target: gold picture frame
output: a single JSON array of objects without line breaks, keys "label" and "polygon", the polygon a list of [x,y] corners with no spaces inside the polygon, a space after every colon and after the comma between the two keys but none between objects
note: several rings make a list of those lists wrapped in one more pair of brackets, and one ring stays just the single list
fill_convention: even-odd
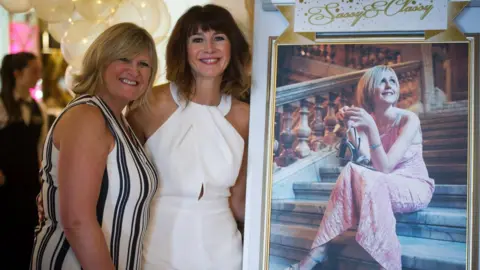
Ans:
[{"label": "gold picture frame", "polygon": [[[480,134],[475,122],[478,121],[480,100],[478,96],[479,81],[475,74],[479,74],[480,35],[465,35],[455,26],[454,19],[469,2],[449,2],[447,31],[425,31],[423,35],[371,35],[352,37],[352,36],[316,36],[316,33],[293,33],[293,6],[276,6],[290,24],[281,36],[269,37],[269,64],[265,153],[269,153],[265,159],[261,269],[281,269],[305,256],[312,239],[313,232],[317,230],[331,190],[340,169],[325,170],[325,176],[321,176],[322,164],[337,165],[335,143],[340,141],[320,139],[321,129],[315,130],[310,125],[310,134],[305,134],[300,127],[295,130],[292,123],[294,117],[298,126],[315,121],[315,110],[320,110],[320,103],[340,103],[352,97],[344,93],[334,97],[321,96],[329,91],[317,89],[351,89],[351,92],[356,91],[354,86],[364,72],[373,65],[358,63],[357,67],[341,70],[345,62],[339,67],[332,63],[331,55],[320,55],[333,45],[355,54],[359,46],[370,47],[370,52],[389,46],[398,52],[410,51],[424,57],[412,62],[395,59],[388,64],[388,59],[382,61],[393,68],[416,97],[409,96],[408,90],[402,100],[411,110],[416,108],[423,128],[424,119],[431,130],[423,130],[424,142],[430,139],[428,150],[422,151],[428,167],[437,170],[429,172],[433,179],[441,179],[427,208],[397,216],[397,231],[400,231],[400,238],[414,241],[418,237],[425,245],[438,245],[438,254],[416,254],[413,248],[401,256],[406,269],[462,269],[462,251],[458,250],[463,246],[465,269],[478,269],[478,235],[479,235],[477,184],[479,173],[475,165],[479,163],[478,151],[477,152]],[[300,133],[301,141],[289,142],[291,145],[283,148],[295,152],[294,148],[300,144],[309,146],[311,153],[316,152],[316,156],[308,155],[302,158],[301,146],[296,154],[296,161],[289,165],[288,156],[278,165],[280,132],[285,131],[285,124],[280,123],[279,115],[289,114],[285,120],[287,123],[286,141],[291,134]],[[350,256],[358,247],[345,252],[351,244],[351,237],[336,246],[335,254],[344,256],[341,266],[337,260],[335,269],[354,269],[347,266],[360,265],[358,269],[379,269],[375,261],[365,261],[365,254],[360,254],[357,259]],[[288,69],[288,63],[279,68],[279,53],[283,49],[282,55],[300,53],[295,59],[295,64],[290,64],[290,73],[281,69]],[[468,49],[466,58],[463,55],[440,61],[443,49],[460,53],[462,45]],[[427,78],[425,65],[429,65],[428,69],[439,68],[439,62],[445,65],[445,69],[430,74],[432,78]],[[446,122],[450,119],[452,124],[445,123],[445,129],[436,129],[433,127],[440,116]],[[460,83],[468,88],[460,94],[451,90]],[[311,142],[314,132],[320,130],[316,144]],[[463,141],[459,149],[449,148],[447,146]],[[446,94],[435,83],[444,81]],[[330,135],[342,127],[337,120],[334,130],[330,130]],[[321,187],[321,178],[329,183],[328,188]],[[270,259],[280,257],[283,253],[285,261],[278,260],[274,262]],[[456,247],[448,255],[443,253],[447,248]],[[437,87],[427,93],[425,85]],[[318,56],[325,65],[318,64],[314,58]],[[329,105],[321,111],[328,114]],[[289,108],[283,110],[277,107],[285,105]],[[317,102],[314,97],[317,96],[323,101]],[[303,62],[305,70],[299,70]],[[466,68],[466,74],[458,71]],[[423,64],[430,59],[433,63]],[[462,153],[468,156],[463,160]],[[316,147],[319,151],[311,150]]]}]

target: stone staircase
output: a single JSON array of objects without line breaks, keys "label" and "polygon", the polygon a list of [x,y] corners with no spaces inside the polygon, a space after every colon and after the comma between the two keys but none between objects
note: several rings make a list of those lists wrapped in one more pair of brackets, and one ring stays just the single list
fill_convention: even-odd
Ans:
[{"label": "stone staircase", "polygon": [[[436,188],[431,202],[428,208],[414,213],[396,215],[397,222],[396,231],[402,246],[402,261],[403,269],[433,269],[437,270],[466,269],[466,233],[467,215],[466,211],[467,193],[467,144],[468,118],[465,110],[460,110],[455,113],[441,114],[429,114],[421,117],[422,128],[424,140],[424,157],[430,176],[436,180]],[[319,179],[312,182],[301,182],[293,184],[294,199],[272,201],[271,210],[270,249],[270,270],[283,269],[293,263],[297,262],[306,255],[316,234],[334,184],[342,168],[341,166],[319,167]],[[332,241],[329,251],[329,263],[317,269],[345,270],[379,269],[379,265],[354,240],[356,228],[353,228]]]}]

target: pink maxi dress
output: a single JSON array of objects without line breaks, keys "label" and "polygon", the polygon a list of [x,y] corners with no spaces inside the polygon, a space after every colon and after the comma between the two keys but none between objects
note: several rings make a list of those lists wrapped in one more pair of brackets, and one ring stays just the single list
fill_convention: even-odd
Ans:
[{"label": "pink maxi dress", "polygon": [[[429,177],[422,153],[422,144],[412,144],[391,173],[387,174],[369,169],[350,162],[345,166],[338,178],[329,200],[327,208],[312,246],[312,249],[323,245],[358,223],[356,240],[384,269],[393,270],[401,270],[401,247],[396,234],[396,221],[394,213],[401,213],[414,212],[426,208],[431,200],[434,190],[434,180]],[[382,145],[387,153],[399,134],[399,120],[395,122],[381,137]]]}]

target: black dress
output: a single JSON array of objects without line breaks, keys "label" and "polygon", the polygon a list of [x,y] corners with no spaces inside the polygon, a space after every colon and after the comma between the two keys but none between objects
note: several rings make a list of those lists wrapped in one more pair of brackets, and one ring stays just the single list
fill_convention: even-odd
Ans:
[{"label": "black dress", "polygon": [[0,187],[0,268],[17,270],[28,269],[32,250],[35,228],[38,222],[38,217],[36,203],[36,197],[40,191],[39,174],[38,145],[41,135],[42,127],[44,122],[41,111],[37,103],[33,101],[27,105],[31,108],[31,119],[28,125],[21,120],[8,123],[0,132],[0,169],[5,177],[5,184]]}]

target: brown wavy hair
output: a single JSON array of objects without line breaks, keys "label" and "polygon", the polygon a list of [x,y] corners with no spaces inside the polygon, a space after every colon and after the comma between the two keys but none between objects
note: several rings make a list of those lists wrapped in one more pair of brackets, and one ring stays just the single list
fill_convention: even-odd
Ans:
[{"label": "brown wavy hair", "polygon": [[250,80],[248,72],[251,62],[251,56],[250,47],[244,35],[240,29],[229,11],[222,7],[211,4],[201,6],[193,6],[184,14],[179,18],[173,30],[168,42],[166,50],[166,79],[171,82],[175,83],[178,87],[180,96],[187,100],[191,100],[195,91],[193,87],[195,79],[188,61],[188,54],[187,47],[189,38],[193,35],[200,29],[205,32],[211,30],[222,33],[226,35],[231,44],[231,59],[224,72],[221,84],[221,92],[232,96],[239,99],[244,99],[250,87]]}]

